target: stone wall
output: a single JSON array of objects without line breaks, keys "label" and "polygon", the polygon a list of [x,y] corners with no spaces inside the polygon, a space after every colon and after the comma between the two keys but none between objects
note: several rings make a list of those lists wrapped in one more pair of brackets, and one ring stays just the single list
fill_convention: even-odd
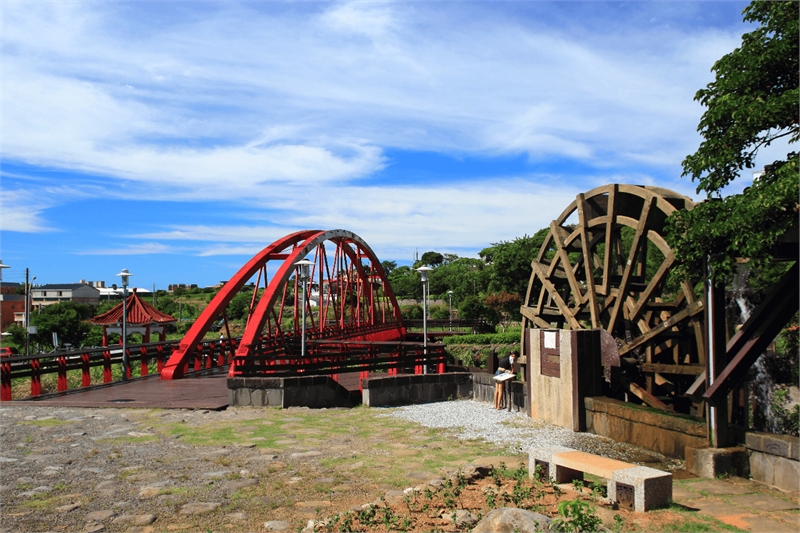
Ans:
[{"label": "stone wall", "polygon": [[286,408],[293,407],[327,408],[334,407],[352,407],[357,404],[350,392],[328,376],[305,376],[286,378],[229,378],[227,382],[228,386],[229,405],[236,406],[265,406]]},{"label": "stone wall", "polygon": [[[495,382],[493,378],[493,374],[485,372],[475,372],[473,375],[473,399],[477,401],[493,404],[494,398]],[[507,396],[503,404],[508,405],[508,395],[510,395],[510,410],[525,413],[528,411],[526,390],[524,382],[514,381],[506,382],[506,390]]]},{"label": "stone wall", "polygon": [[472,373],[453,373],[440,374],[387,376],[362,379],[362,385],[363,389],[362,400],[363,405],[371,407],[392,406],[435,402],[440,401],[472,398],[473,388]]},{"label": "stone wall", "polygon": [[765,433],[753,432],[746,435],[746,447],[750,454],[750,474],[753,479],[782,490],[795,492],[800,491],[800,437]]},{"label": "stone wall", "polygon": [[706,422],[702,419],[685,415],[660,412],[648,407],[634,405],[606,397],[585,397],[587,431],[621,442],[625,442],[658,452],[667,456],[685,458],[685,448],[700,448],[708,446]]}]

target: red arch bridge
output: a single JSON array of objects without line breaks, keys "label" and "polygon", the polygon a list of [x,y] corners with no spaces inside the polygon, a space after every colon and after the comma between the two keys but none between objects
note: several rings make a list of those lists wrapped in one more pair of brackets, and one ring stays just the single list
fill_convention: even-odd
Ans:
[{"label": "red arch bridge", "polygon": [[[189,329],[182,340],[128,346],[128,358],[135,371],[128,367],[128,377],[145,376],[155,369],[163,380],[175,380],[191,374],[228,367],[228,377],[328,375],[337,380],[340,374],[357,373],[363,378],[371,371],[383,371],[391,375],[402,373],[445,372],[444,345],[426,340],[457,331],[474,330],[482,325],[478,322],[441,320],[428,321],[428,339],[423,339],[420,321],[403,321],[396,299],[381,264],[369,245],[354,233],[344,230],[304,230],[285,236],[265,248],[244,265],[220,290]],[[21,378],[30,378],[30,397],[42,395],[42,376],[56,374],[56,391],[61,392],[114,381],[112,367],[121,368],[122,352],[119,346],[106,348],[3,358],[0,362],[1,400],[13,400],[12,383]],[[250,295],[243,332],[233,332],[226,313],[233,298],[244,291]],[[309,279],[303,284],[297,263],[304,259],[309,260]],[[207,334],[219,327],[220,339],[206,340]]]}]

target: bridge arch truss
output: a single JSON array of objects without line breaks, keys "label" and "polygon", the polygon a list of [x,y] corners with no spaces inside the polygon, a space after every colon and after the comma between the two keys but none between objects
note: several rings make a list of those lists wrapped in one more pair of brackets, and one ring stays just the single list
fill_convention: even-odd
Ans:
[{"label": "bridge arch truss", "polygon": [[[228,352],[218,364],[231,363],[229,376],[267,374],[281,368],[329,362],[341,356],[327,355],[311,346],[305,359],[300,358],[302,304],[306,306],[306,338],[311,342],[325,340],[331,346],[339,342],[350,347],[357,342],[402,342],[405,332],[398,305],[385,273],[376,255],[365,241],[349,230],[306,230],[293,233],[275,241],[253,257],[225,284],[189,329],[161,372],[161,378],[167,380],[181,378],[188,370],[196,350],[202,349],[203,340],[215,322],[222,318],[227,339]],[[233,298],[254,278],[254,286],[242,336],[238,342],[231,337],[226,311]],[[296,263],[305,258],[313,262],[305,296]]]}]

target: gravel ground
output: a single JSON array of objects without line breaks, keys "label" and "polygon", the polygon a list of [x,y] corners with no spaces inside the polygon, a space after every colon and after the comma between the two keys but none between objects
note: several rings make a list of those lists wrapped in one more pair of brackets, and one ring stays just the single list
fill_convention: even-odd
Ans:
[{"label": "gravel ground", "polygon": [[535,421],[520,413],[494,409],[489,404],[472,401],[455,401],[402,407],[386,415],[418,423],[426,427],[446,429],[454,436],[460,439],[482,439],[504,447],[512,454],[527,453],[531,448],[557,445],[616,459],[671,470],[682,466],[682,461],[667,458],[660,454],[634,446],[588,433],[576,433],[568,429]]},{"label": "gravel ground", "polygon": [[[388,443],[377,444],[368,440],[318,435],[316,451],[301,449],[266,450],[246,441],[245,434],[231,446],[203,446],[184,443],[179,435],[165,435],[152,427],[164,423],[206,427],[240,422],[241,427],[266,423],[264,410],[234,407],[221,412],[172,410],[57,408],[23,404],[0,406],[0,533],[40,531],[118,532],[147,533],[154,531],[196,531],[198,525],[209,531],[263,531],[264,515],[271,508],[284,506],[289,494],[266,493],[245,513],[233,513],[227,505],[236,497],[237,491],[256,483],[265,489],[277,476],[290,482],[294,466],[303,456],[311,453],[332,458],[343,449],[368,455]],[[597,454],[670,470],[679,464],[654,453],[606,439],[532,421],[522,414],[494,410],[490,405],[471,401],[455,401],[382,410],[375,414],[416,422],[426,427],[443,429],[443,439],[484,439],[505,448],[514,456],[537,444],[558,444]],[[375,498],[356,486],[348,497],[360,504]],[[285,421],[293,421],[293,410],[271,411],[269,416]],[[315,465],[307,475],[328,476]],[[414,440],[392,445],[412,447]],[[324,418],[326,411],[311,410]]]}]

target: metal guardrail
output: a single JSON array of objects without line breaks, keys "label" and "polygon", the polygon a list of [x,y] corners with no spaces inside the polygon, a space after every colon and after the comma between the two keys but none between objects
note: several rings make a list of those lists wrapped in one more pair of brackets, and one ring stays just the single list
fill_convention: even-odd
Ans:
[{"label": "metal guardrail", "polygon": [[[13,385],[15,380],[30,378],[30,393],[27,397],[35,397],[42,394],[42,376],[56,374],[56,392],[64,392],[71,390],[68,375],[80,374],[80,386],[71,389],[89,388],[114,382],[114,374],[122,376],[122,348],[120,344],[105,347],[29,355],[17,355],[0,359],[0,401],[13,401]],[[133,345],[128,345],[128,355],[129,365],[127,377],[148,376],[151,362],[156,362],[156,371],[160,372],[180,341],[173,340],[161,342]],[[235,351],[239,339],[204,341],[196,350],[191,370],[197,371],[227,364]],[[102,382],[92,382],[91,368],[102,367]]]},{"label": "metal guardrail", "polygon": [[[466,332],[474,334],[485,333],[490,330],[494,331],[492,326],[482,319],[471,320],[463,319],[427,319],[427,329],[430,333],[439,331],[446,332],[452,331],[453,335],[465,334]],[[423,329],[423,319],[404,319],[403,322],[406,328]]]},{"label": "metal guardrail", "polygon": [[[396,324],[385,324],[358,328],[326,329],[323,335],[309,335],[309,357],[300,358],[300,337],[295,335],[262,339],[253,356],[238,359],[235,354],[241,338],[203,341],[194,351],[191,361],[186,364],[186,372],[197,372],[234,363],[234,376],[267,375],[279,376],[290,375],[331,374],[385,370],[394,375],[400,369],[413,367],[415,373],[422,373],[424,365],[433,365],[437,372],[443,372],[445,361],[444,347],[436,343],[429,343],[426,357],[421,343],[408,343],[396,338],[395,332],[406,326],[415,327],[414,320]],[[42,395],[42,376],[56,374],[56,392],[84,389],[121,381],[122,369],[122,345],[112,346],[41,354],[12,356],[0,358],[0,401],[14,401],[14,381],[22,379],[30,379],[30,392],[24,398]],[[162,370],[180,341],[173,340],[128,346],[128,378],[149,376],[151,363],[156,362],[156,373]],[[480,328],[485,322],[460,320],[428,321],[431,328]],[[102,382],[92,375],[92,368],[102,367]],[[75,373],[80,375],[80,384],[76,385]]]}]

